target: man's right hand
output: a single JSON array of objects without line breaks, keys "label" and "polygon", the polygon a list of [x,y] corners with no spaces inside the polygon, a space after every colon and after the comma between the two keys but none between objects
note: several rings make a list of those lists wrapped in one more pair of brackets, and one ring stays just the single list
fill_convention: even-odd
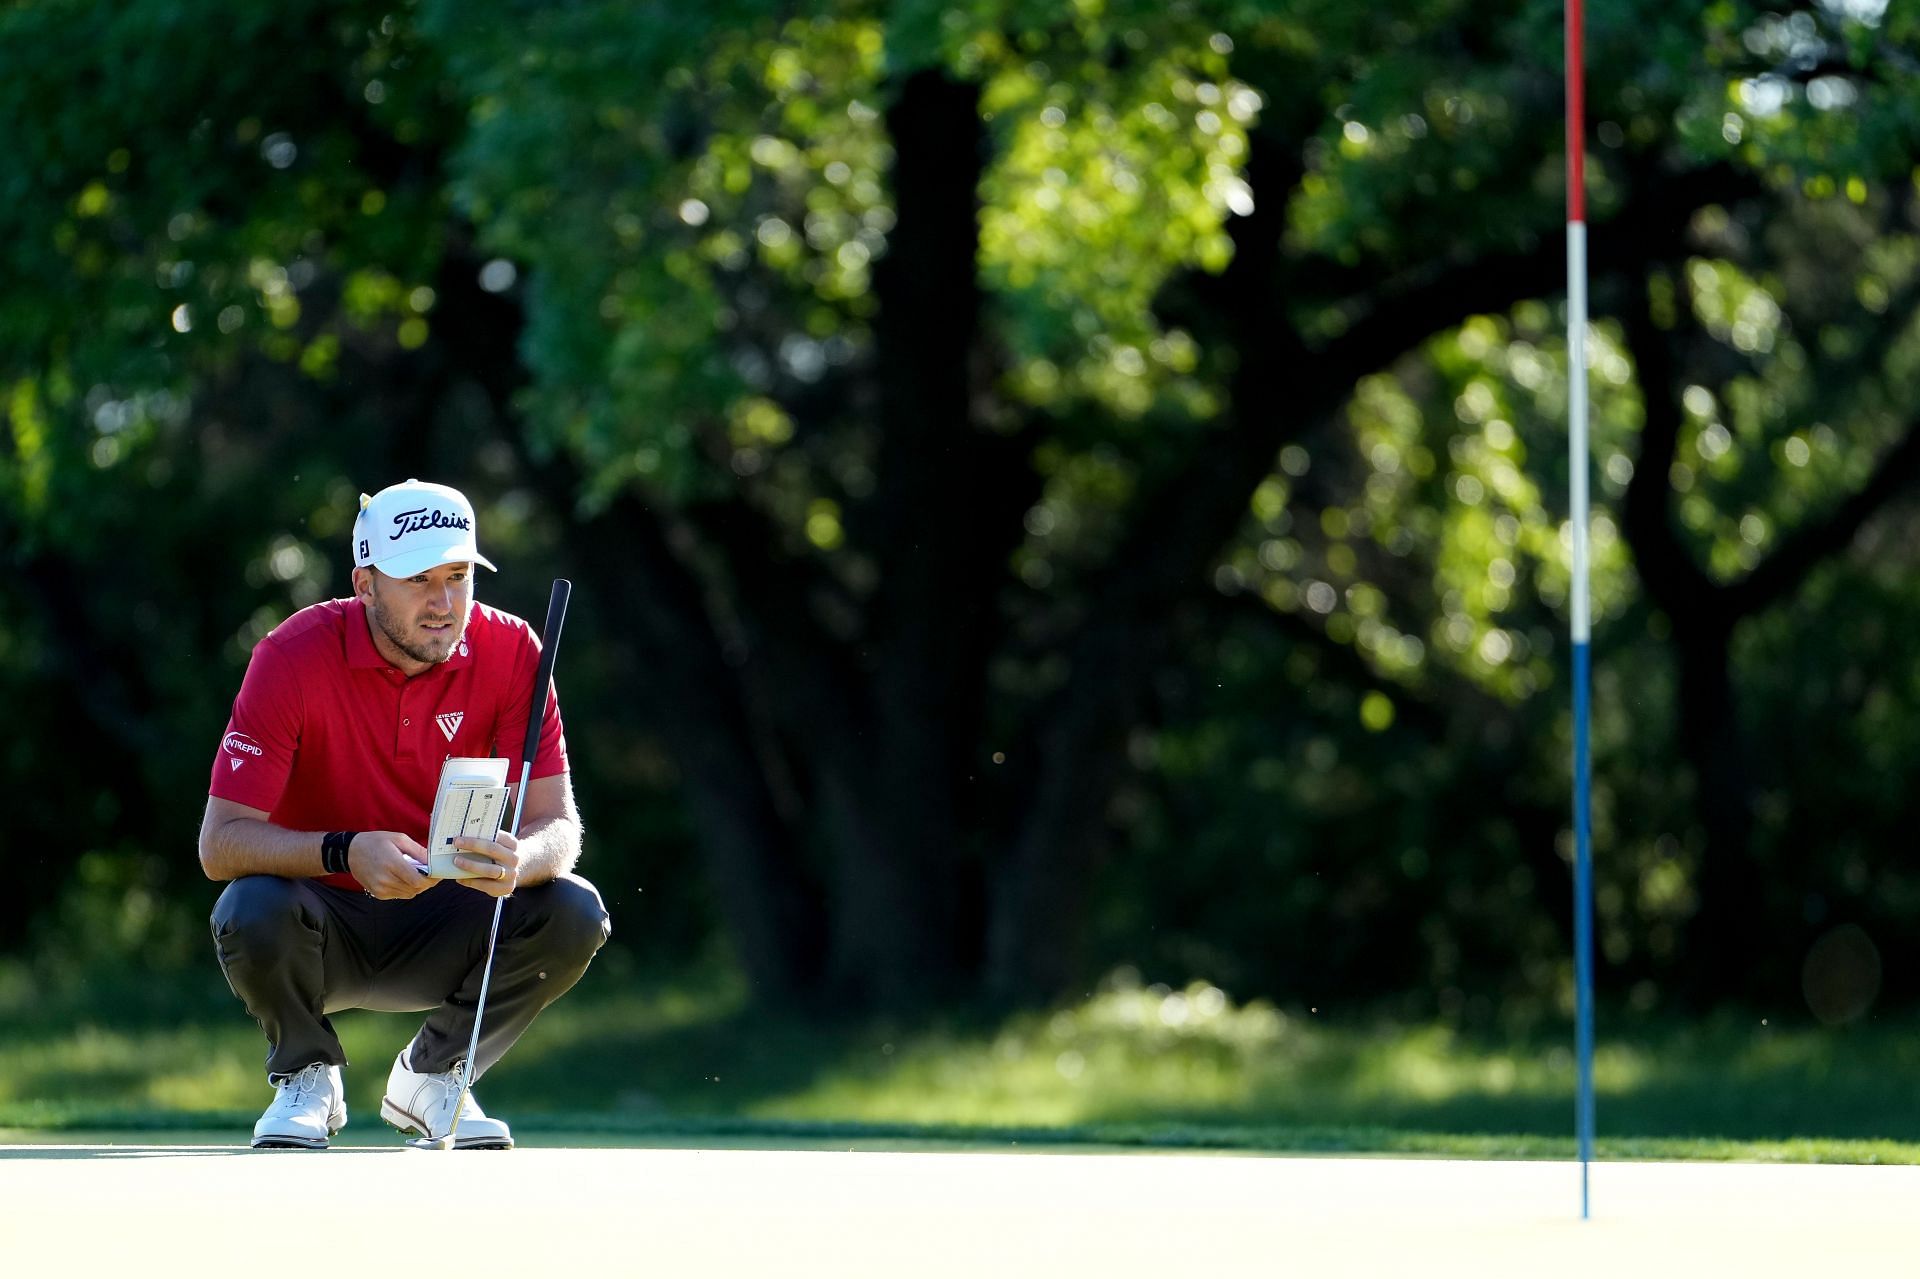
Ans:
[{"label": "man's right hand", "polygon": [[422,873],[428,854],[424,847],[402,832],[369,831],[357,833],[348,848],[348,865],[351,872],[370,896],[379,899],[410,899],[440,882]]}]

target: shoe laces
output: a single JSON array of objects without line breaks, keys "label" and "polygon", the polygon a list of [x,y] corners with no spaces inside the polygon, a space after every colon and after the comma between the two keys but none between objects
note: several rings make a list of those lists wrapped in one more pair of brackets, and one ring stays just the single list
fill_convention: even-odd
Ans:
[{"label": "shoe laces", "polygon": [[[469,1065],[464,1059],[454,1063],[447,1074],[450,1090],[447,1096],[447,1102],[451,1108],[447,1113],[447,1121],[450,1126],[465,1118],[472,1118],[482,1113],[477,1098],[472,1093],[468,1077]],[[464,1109],[461,1100],[464,1095]]]},{"label": "shoe laces", "polygon": [[465,1061],[456,1060],[448,1069],[437,1071],[417,1070],[403,1059],[402,1068],[418,1082],[415,1086],[428,1086],[438,1090],[450,1090],[456,1094],[461,1087],[464,1079]]},{"label": "shoe laces", "polygon": [[446,1071],[427,1073],[422,1073],[422,1077],[438,1089],[441,1097],[449,1102],[457,1099],[464,1085],[466,1064],[464,1061],[455,1061]]},{"label": "shoe laces", "polygon": [[473,1104],[469,1084],[469,1069],[467,1061],[461,1060],[455,1062],[448,1073],[449,1089],[449,1102],[457,1108],[463,1095],[467,1098],[466,1104],[470,1109]]},{"label": "shoe laces", "polygon": [[317,1092],[327,1072],[327,1064],[317,1062],[309,1065],[298,1072],[283,1079],[281,1086],[284,1090],[283,1096],[286,1101],[296,1105],[305,1101],[310,1094]]}]

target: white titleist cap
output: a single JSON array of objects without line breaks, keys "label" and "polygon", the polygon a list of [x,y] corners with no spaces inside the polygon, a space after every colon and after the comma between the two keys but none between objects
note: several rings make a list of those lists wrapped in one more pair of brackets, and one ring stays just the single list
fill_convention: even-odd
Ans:
[{"label": "white titleist cap", "polygon": [[410,479],[369,496],[363,493],[353,529],[355,567],[373,567],[392,577],[410,577],[446,563],[473,562],[492,570],[494,566],[477,551],[474,510],[464,495],[451,487]]}]

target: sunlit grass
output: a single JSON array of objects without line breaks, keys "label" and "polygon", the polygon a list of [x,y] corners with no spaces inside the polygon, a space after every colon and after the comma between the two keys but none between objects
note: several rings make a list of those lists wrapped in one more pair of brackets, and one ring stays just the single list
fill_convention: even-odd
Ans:
[{"label": "sunlit grass", "polygon": [[[1470,1032],[1444,1025],[1346,1018],[1234,999],[1204,982],[1174,991],[1120,975],[1073,1005],[991,1019],[972,1015],[853,1025],[752,1012],[740,981],[725,973],[650,979],[616,954],[598,963],[580,989],[552,1009],[482,1086],[488,1107],[527,1129],[616,1138],[694,1132],[763,1140],[1020,1139],[1246,1148],[1565,1156],[1572,1152],[1573,1058],[1563,1033]],[[1920,1073],[1920,1028],[1908,1017],[1836,1031],[1810,1024],[1788,1027],[1728,1015],[1695,1024],[1676,1020],[1605,1033],[1596,1066],[1603,1155],[1920,1162],[1920,1110],[1910,1084]],[[194,977],[149,989],[138,1002],[83,994],[36,1000],[0,982],[0,1124],[43,1132],[109,1124],[160,1127],[243,1125],[267,1099],[260,1035],[222,986]],[[350,1055],[349,1101],[364,1126],[374,1113],[390,1058],[419,1023],[416,1016],[348,1012],[334,1019]]]}]

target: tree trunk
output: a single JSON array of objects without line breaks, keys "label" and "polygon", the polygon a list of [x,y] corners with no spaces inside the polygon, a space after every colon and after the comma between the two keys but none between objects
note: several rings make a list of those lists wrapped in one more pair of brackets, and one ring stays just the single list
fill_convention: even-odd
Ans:
[{"label": "tree trunk", "polygon": [[1213,335],[1234,360],[1230,411],[1220,431],[1203,443],[1186,468],[1140,505],[1128,535],[1093,589],[1088,620],[1073,643],[1068,684],[1044,710],[1033,740],[1032,776],[1016,839],[992,870],[986,952],[986,990],[997,1000],[1016,1002],[1056,997],[1076,970],[1082,927],[1110,801],[1122,772],[1126,733],[1137,722],[1142,689],[1164,656],[1179,601],[1208,588],[1207,570],[1246,515],[1252,494],[1272,470],[1277,449],[1338,397],[1299,360],[1300,346],[1281,307],[1280,248],[1289,200],[1300,173],[1297,148],[1257,134],[1247,174],[1256,194],[1254,211],[1230,222],[1236,254],[1222,278],[1194,280],[1201,308],[1217,312]]},{"label": "tree trunk", "polygon": [[1792,594],[1813,568],[1846,548],[1868,518],[1920,474],[1920,423],[1910,424],[1901,439],[1883,455],[1868,481],[1829,512],[1792,531],[1750,572],[1735,581],[1717,582],[1696,564],[1672,522],[1670,475],[1679,439],[1682,384],[1673,347],[1697,337],[1683,280],[1677,276],[1679,326],[1664,332],[1652,320],[1645,277],[1630,280],[1623,320],[1645,408],[1638,462],[1623,511],[1624,532],[1647,592],[1669,619],[1679,679],[1678,732],[1680,750],[1694,781],[1696,811],[1706,846],[1695,882],[1699,903],[1687,930],[1688,984],[1700,999],[1764,987],[1776,993],[1794,978],[1793,955],[1782,956],[1778,942],[1779,919],[1768,916],[1763,867],[1753,864],[1753,795],[1731,667],[1731,641],[1739,624]]},{"label": "tree trunk", "polygon": [[1776,968],[1767,962],[1765,899],[1758,870],[1751,862],[1752,792],[1744,745],[1739,732],[1730,663],[1731,619],[1721,615],[1674,631],[1679,668],[1678,743],[1694,782],[1694,803],[1704,837],[1703,858],[1696,880],[1699,905],[1687,932],[1688,984],[1702,995],[1753,986],[1753,976]]},{"label": "tree trunk", "polygon": [[801,705],[810,728],[826,716],[838,720],[813,749],[816,803],[831,859],[830,972],[834,987],[882,1006],[921,1002],[962,989],[978,954],[978,867],[968,860],[969,778],[977,772],[989,660],[1002,627],[997,601],[1025,511],[1039,491],[1024,435],[994,435],[974,421],[973,406],[993,379],[982,336],[977,274],[979,185],[988,149],[975,86],[926,70],[905,79],[886,115],[896,157],[892,180],[897,222],[875,274],[877,379],[882,425],[874,498],[849,513],[852,541],[878,564],[878,585],[865,607],[846,706]]}]

